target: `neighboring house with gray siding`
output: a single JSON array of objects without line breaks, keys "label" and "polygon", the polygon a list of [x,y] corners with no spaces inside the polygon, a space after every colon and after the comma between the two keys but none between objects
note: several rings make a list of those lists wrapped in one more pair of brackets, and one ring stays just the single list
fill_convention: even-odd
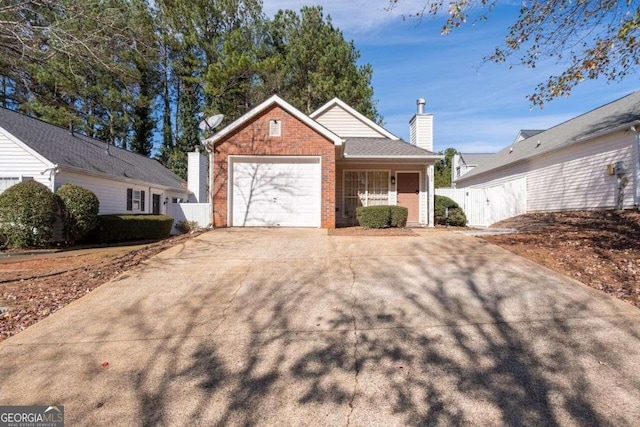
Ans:
[{"label": "neighboring house with gray siding", "polygon": [[119,214],[166,213],[166,204],[187,201],[192,194],[183,180],[155,160],[105,143],[11,110],[0,108],[0,193],[12,185],[25,180],[36,180],[54,191],[65,183],[77,184],[94,192],[100,201],[100,214]]},{"label": "neighboring house with gray siding", "polygon": [[640,92],[634,92],[626,96],[546,130],[519,140],[483,161],[481,165],[456,179],[456,188],[475,188],[486,189],[499,196],[488,197],[487,204],[497,211],[514,212],[513,206],[505,206],[516,200],[523,205],[514,211],[520,213],[571,210],[626,208],[637,208],[640,203],[639,148],[640,114]]}]

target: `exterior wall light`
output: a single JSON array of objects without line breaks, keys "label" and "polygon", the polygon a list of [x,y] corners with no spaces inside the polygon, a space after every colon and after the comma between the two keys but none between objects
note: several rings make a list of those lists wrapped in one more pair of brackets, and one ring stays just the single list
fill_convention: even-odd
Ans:
[{"label": "exterior wall light", "polygon": [[396,181],[396,179],[394,175],[392,175],[390,179],[391,185],[395,185]]}]

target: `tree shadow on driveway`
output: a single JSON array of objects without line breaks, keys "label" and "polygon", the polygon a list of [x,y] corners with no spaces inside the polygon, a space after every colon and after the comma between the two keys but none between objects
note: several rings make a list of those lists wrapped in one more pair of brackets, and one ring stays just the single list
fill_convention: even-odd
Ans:
[{"label": "tree shadow on driveway", "polygon": [[[252,242],[256,247],[250,259],[233,257],[231,244],[210,273],[145,293],[116,309],[103,308],[93,313],[110,317],[102,328],[77,323],[59,345],[28,344],[17,340],[0,348],[2,384],[0,388],[0,403],[33,403],[37,398],[67,404],[73,425],[105,424],[116,421],[121,425],[448,425],[481,424],[535,425],[632,425],[640,416],[640,375],[636,368],[640,359],[640,318],[633,308],[555,275],[475,239],[458,236],[445,239],[385,238],[345,239],[324,237],[318,253],[291,251],[288,258],[273,257],[273,252],[301,242]],[[157,260],[99,296],[104,299],[131,288],[133,282],[154,289],[154,279],[193,267],[191,256],[201,256],[216,241],[200,240],[188,251],[170,259]],[[113,359],[113,369],[97,369],[98,356]],[[52,319],[62,324],[64,310]],[[65,386],[69,373],[77,380]],[[67,325],[75,313],[70,312],[65,319]]]}]

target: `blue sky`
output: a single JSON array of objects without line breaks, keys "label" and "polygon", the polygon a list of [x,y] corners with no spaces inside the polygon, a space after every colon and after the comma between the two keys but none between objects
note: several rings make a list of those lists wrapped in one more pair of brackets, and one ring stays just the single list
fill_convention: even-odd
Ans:
[{"label": "blue sky", "polygon": [[587,81],[578,86],[569,98],[556,99],[542,108],[532,107],[526,98],[539,83],[560,70],[560,66],[552,62],[541,63],[534,69],[518,66],[509,69],[509,64],[482,63],[482,59],[504,40],[509,24],[517,18],[520,2],[502,2],[489,16],[488,21],[465,25],[446,36],[439,35],[445,19],[403,20],[402,13],[414,12],[428,0],[402,0],[392,14],[384,10],[388,3],[384,0],[337,0],[315,1],[289,0],[264,0],[264,11],[271,17],[280,7],[298,10],[304,5],[321,4],[348,40],[352,40],[361,53],[361,61],[372,64],[374,95],[387,129],[406,140],[409,132],[408,121],[415,112],[417,97],[427,98],[426,111],[434,114],[434,134],[436,151],[454,147],[463,152],[494,152],[511,143],[520,129],[544,129],[604,104],[640,88],[637,77],[632,75],[620,83],[607,83],[603,81]]}]

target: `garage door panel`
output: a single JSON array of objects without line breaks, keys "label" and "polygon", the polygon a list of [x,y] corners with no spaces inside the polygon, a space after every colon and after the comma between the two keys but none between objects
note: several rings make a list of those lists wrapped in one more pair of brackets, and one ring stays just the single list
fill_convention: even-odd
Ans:
[{"label": "garage door panel", "polygon": [[285,226],[316,227],[320,226],[320,163],[318,158],[302,159],[281,158],[283,159],[245,160],[237,160],[232,163],[232,226]]}]

